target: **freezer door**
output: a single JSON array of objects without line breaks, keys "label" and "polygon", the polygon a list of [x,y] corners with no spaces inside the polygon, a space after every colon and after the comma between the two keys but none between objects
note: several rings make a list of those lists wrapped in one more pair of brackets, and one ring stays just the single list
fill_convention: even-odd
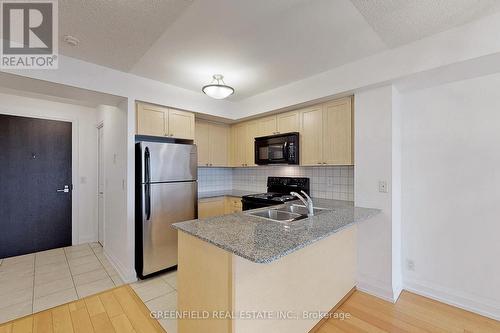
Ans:
[{"label": "freezer door", "polygon": [[168,143],[140,142],[141,166],[141,183],[152,182],[169,182],[197,180],[197,149],[196,145],[184,144]]},{"label": "freezer door", "polygon": [[[197,218],[197,182],[179,182],[172,183],[143,184],[145,199],[143,213],[143,268],[142,275],[144,276],[177,265],[177,231],[170,226],[174,223],[193,219]],[[148,212],[148,205],[150,209]]]}]

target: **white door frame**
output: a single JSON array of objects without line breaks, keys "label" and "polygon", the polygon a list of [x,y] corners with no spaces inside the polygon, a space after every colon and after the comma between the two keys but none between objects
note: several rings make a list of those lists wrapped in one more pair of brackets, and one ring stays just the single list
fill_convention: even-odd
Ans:
[{"label": "white door frame", "polygon": [[[98,170],[97,175],[97,201],[96,205],[97,209],[97,240],[104,248],[105,238],[105,203],[104,205],[105,197],[105,185],[103,179],[103,185],[102,194],[100,193],[100,189],[101,175],[100,168],[102,168],[102,175],[105,179],[104,175],[105,171],[104,158],[103,159],[104,153],[100,150],[103,149],[103,144],[101,141],[104,137],[101,138],[99,132],[104,130],[104,122],[102,121],[96,125],[97,131],[97,166]],[[102,195],[103,202],[102,207],[99,206],[99,196]],[[101,226],[101,222],[102,224],[102,235],[100,234]],[[101,220],[101,210],[102,208],[102,221]],[[102,241],[100,238],[102,237]]]}]

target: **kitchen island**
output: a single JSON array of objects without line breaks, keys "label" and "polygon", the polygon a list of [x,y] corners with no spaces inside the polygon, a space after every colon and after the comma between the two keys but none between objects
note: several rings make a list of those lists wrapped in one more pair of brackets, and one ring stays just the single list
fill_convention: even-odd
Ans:
[{"label": "kitchen island", "polygon": [[373,217],[379,210],[354,207],[352,202],[331,200],[314,199],[315,206],[331,209],[315,216],[288,223],[281,223],[250,215],[252,211],[178,223],[173,226],[179,230],[178,285],[178,307],[181,317],[178,324],[180,333],[213,332],[221,333],[266,332],[309,332],[321,319],[321,313],[328,313],[355,285],[357,247],[356,240],[356,223]]}]

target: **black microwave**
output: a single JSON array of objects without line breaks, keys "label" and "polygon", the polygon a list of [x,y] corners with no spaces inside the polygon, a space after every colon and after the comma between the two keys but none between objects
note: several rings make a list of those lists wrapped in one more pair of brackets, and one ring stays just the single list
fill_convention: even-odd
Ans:
[{"label": "black microwave", "polygon": [[291,132],[289,133],[255,138],[255,164],[260,165],[280,164],[299,165],[299,132]]}]

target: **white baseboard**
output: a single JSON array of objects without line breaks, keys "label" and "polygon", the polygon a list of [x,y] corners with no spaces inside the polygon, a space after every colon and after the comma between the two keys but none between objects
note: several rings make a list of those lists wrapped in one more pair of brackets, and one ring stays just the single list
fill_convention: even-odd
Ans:
[{"label": "white baseboard", "polygon": [[77,246],[78,245],[81,244],[89,243],[92,243],[97,242],[97,238],[94,236],[82,236],[84,237],[79,237]]},{"label": "white baseboard", "polygon": [[463,309],[496,320],[500,320],[500,302],[490,299],[480,297],[455,290],[453,290],[424,281],[419,281],[412,279],[404,279],[404,289],[419,295],[433,299],[437,301]]},{"label": "white baseboard", "polygon": [[[394,294],[391,286],[387,286],[380,281],[371,278],[367,276],[363,275],[362,276],[358,275],[356,288],[359,290],[379,298],[383,299],[392,303],[396,302],[395,301]],[[399,293],[397,296],[399,297]]]},{"label": "white baseboard", "polygon": [[113,267],[118,273],[121,279],[126,283],[132,283],[136,281],[137,281],[137,276],[135,271],[126,269],[114,256],[104,250],[104,254],[109,261]]},{"label": "white baseboard", "polygon": [[403,290],[403,286],[401,285],[397,285],[399,286],[394,287],[393,292],[393,303],[397,302]]}]

